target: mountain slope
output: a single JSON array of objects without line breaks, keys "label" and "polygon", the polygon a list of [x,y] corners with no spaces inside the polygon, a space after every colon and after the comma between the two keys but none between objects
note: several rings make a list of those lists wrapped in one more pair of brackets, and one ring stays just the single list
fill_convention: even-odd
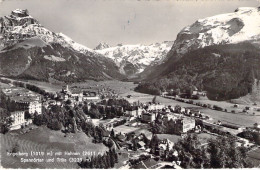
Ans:
[{"label": "mountain slope", "polygon": [[13,11],[10,16],[5,16],[0,18],[0,62],[1,66],[0,70],[0,74],[8,76],[38,79],[47,81],[50,77],[64,81],[83,81],[87,79],[103,80],[106,79],[122,79],[125,77],[119,73],[119,69],[112,60],[107,58],[84,46],[75,42],[65,35],[61,33],[57,34],[41,26],[37,20],[30,16],[26,10],[20,10],[18,9]]},{"label": "mountain slope", "polygon": [[173,43],[173,42],[169,41],[165,41],[161,43],[156,43],[149,45],[140,45],[142,44],[134,45],[118,45],[115,47],[111,47],[106,44],[100,44],[95,48],[97,53],[98,53],[102,54],[111,59],[116,63],[119,68],[120,66],[120,72],[131,77],[141,72],[147,67],[156,64],[160,63],[161,60],[165,58]]},{"label": "mountain slope", "polygon": [[154,93],[159,93],[160,90],[180,88],[184,91],[190,89],[193,85],[202,90],[207,90],[209,99],[220,100],[235,98],[251,93],[254,79],[260,79],[260,25],[260,8],[239,8],[233,13],[220,15],[200,20],[182,30],[178,35],[171,50],[163,62],[159,65],[147,69],[142,73],[146,79],[136,90],[143,92]]},{"label": "mountain slope", "polygon": [[260,16],[259,14],[260,8],[253,8],[245,7],[236,9],[234,13],[223,14],[198,20],[193,24],[184,28],[177,36],[176,40],[173,47],[171,51],[181,55],[185,53],[194,49],[201,48],[208,46],[220,44],[232,44],[250,40],[260,39]]}]

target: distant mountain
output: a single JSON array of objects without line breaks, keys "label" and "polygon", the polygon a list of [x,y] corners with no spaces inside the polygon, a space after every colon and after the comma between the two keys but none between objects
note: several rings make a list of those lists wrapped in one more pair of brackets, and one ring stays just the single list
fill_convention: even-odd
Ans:
[{"label": "distant mountain", "polygon": [[161,43],[156,43],[148,45],[136,44],[138,45],[124,45],[120,44],[114,47],[110,47],[106,44],[99,44],[95,49],[96,52],[102,54],[108,58],[112,59],[117,65],[120,69],[120,72],[130,77],[142,72],[146,67],[153,65],[158,64],[162,61],[161,60],[165,58],[171,47],[173,43],[173,42],[169,41],[165,41]]},{"label": "distant mountain", "polygon": [[157,93],[161,90],[179,88],[184,90],[194,86],[202,90],[207,90],[209,99],[222,100],[236,98],[251,92],[254,79],[260,79],[260,8],[239,8],[233,13],[223,14],[198,20],[193,24],[184,28],[178,35],[170,51],[161,64],[146,69],[142,74],[146,81],[140,84],[136,90],[151,93]]},{"label": "distant mountain", "polygon": [[107,48],[111,48],[110,47],[107,43],[100,43],[96,48],[95,46],[94,50],[102,50]]},{"label": "distant mountain", "polygon": [[31,16],[27,10],[16,9],[8,16],[0,17],[0,74],[16,77],[25,78],[37,79],[46,81],[50,78],[54,78],[58,80],[67,81],[83,81],[87,79],[101,80],[108,79],[124,79],[123,75],[119,73],[119,69],[112,60],[107,58],[91,49],[75,42],[67,36],[61,33],[57,33],[50,31],[42,26],[39,22]]}]

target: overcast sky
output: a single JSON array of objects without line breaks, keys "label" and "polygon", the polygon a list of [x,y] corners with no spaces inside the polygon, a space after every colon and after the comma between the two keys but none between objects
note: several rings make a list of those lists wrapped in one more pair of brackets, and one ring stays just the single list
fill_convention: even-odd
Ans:
[{"label": "overcast sky", "polygon": [[93,49],[99,42],[106,42],[111,45],[115,45],[119,43],[128,44],[139,44],[137,43],[147,44],[169,40],[175,40],[177,33],[184,27],[191,24],[199,19],[219,14],[232,12],[238,7],[256,7],[260,6],[260,0],[163,0],[159,1],[137,0],[0,0],[0,16],[8,15],[13,10],[17,8],[28,9],[30,14],[39,21],[44,26],[48,29],[55,32],[62,32],[77,42]]}]

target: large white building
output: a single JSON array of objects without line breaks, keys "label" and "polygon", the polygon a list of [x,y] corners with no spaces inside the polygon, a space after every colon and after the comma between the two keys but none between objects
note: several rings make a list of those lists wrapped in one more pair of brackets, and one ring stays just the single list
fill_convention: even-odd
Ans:
[{"label": "large white building", "polygon": [[132,115],[130,116],[141,118],[142,116],[142,112],[145,111],[145,110],[139,107],[137,108],[133,108],[126,110],[126,114],[128,115]]},{"label": "large white building", "polygon": [[159,104],[149,104],[147,110],[161,110],[166,107],[164,106],[166,105]]},{"label": "large white building", "polygon": [[19,105],[20,109],[24,110],[25,111],[29,111],[30,114],[34,114],[36,111],[38,114],[42,114],[42,110],[41,95],[38,94],[23,88],[17,87],[9,87],[11,88],[2,89],[2,92],[18,105]]},{"label": "large white building", "polygon": [[23,111],[14,111],[16,112],[11,112],[11,117],[13,121],[13,122],[11,126],[11,130],[13,130],[21,128],[21,126],[26,124],[25,116],[25,112]]},{"label": "large white building", "polygon": [[41,103],[37,101],[34,101],[30,102],[28,107],[29,111],[30,114],[34,114],[36,111],[38,114],[42,114],[42,103]]},{"label": "large white building", "polygon": [[29,111],[30,114],[34,114],[36,111],[38,114],[42,114],[42,103],[39,103],[41,102],[35,100],[29,99],[24,98],[24,99],[15,100],[14,98],[14,100],[17,104],[21,106],[23,110],[28,111]]}]

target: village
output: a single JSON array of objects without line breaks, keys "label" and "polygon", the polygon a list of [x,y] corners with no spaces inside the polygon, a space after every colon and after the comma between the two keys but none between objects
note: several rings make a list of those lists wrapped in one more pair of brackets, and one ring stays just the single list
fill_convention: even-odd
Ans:
[{"label": "village", "polygon": [[[202,110],[178,105],[168,105],[158,102],[155,95],[150,102],[143,102],[139,100],[132,102],[127,101],[132,96],[122,97],[114,91],[101,88],[97,90],[80,88],[67,85],[55,93],[44,93],[38,88],[32,85],[26,85],[20,82],[3,81],[7,86],[1,88],[1,112],[7,109],[10,113],[9,117],[2,118],[2,123],[4,119],[10,125],[2,125],[1,130],[6,129],[4,133],[20,130],[20,133],[28,133],[31,126],[40,126],[45,125],[42,120],[44,115],[51,113],[55,114],[55,109],[69,108],[70,112],[74,111],[73,122],[69,121],[68,126],[62,125],[58,117],[47,123],[47,127],[53,130],[61,130],[66,135],[70,133],[85,132],[94,138],[92,142],[97,143],[102,143],[106,146],[113,149],[117,152],[119,161],[115,165],[115,167],[133,168],[144,169],[149,168],[153,169],[166,168],[184,168],[180,155],[180,151],[176,149],[176,145],[180,140],[189,138],[195,135],[199,142],[198,146],[200,149],[207,148],[210,139],[215,139],[221,136],[226,136],[232,138],[237,147],[244,146],[249,151],[259,150],[259,143],[241,135],[245,132],[259,133],[260,125],[256,123],[249,127],[237,126],[233,124],[228,124],[212,118],[211,116],[204,114]],[[170,96],[163,92],[161,97],[186,103],[190,103],[195,100],[182,99],[178,96]],[[87,162],[81,162],[80,167],[90,168]],[[194,92],[194,95],[205,95],[205,92]],[[90,133],[92,127],[98,135]],[[211,108],[216,110],[219,108],[213,107]],[[84,111],[81,114],[80,110]],[[85,128],[90,126],[91,128]]]}]

